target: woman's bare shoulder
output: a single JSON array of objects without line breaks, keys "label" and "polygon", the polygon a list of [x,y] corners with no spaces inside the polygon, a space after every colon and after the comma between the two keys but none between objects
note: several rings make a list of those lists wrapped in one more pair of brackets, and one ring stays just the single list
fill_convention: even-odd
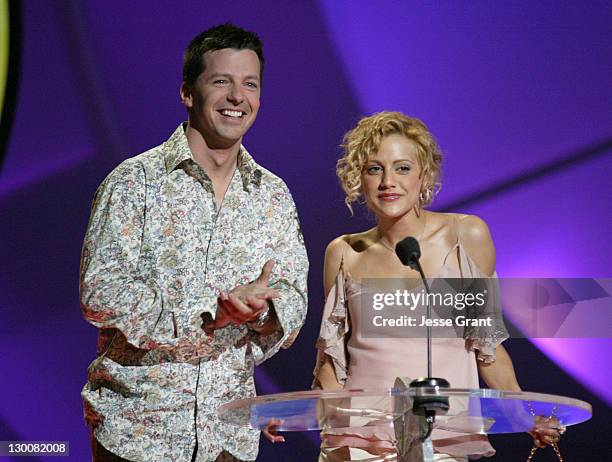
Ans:
[{"label": "woman's bare shoulder", "polygon": [[325,252],[324,273],[324,289],[326,294],[328,294],[340,269],[344,267],[346,274],[350,274],[350,270],[353,266],[354,262],[358,257],[358,250],[368,239],[368,232],[363,233],[347,234],[339,236],[332,240],[328,245]]},{"label": "woman's bare shoulder", "polygon": [[467,239],[476,243],[491,239],[490,232],[487,223],[481,218],[476,215],[464,214],[453,214],[456,218],[458,227],[458,231],[462,239]]},{"label": "woman's bare shoulder", "polygon": [[488,226],[485,221],[476,215],[462,214],[455,214],[457,221],[457,231],[460,240],[466,252],[473,259],[484,274],[491,275],[495,270],[495,249],[491,235]]},{"label": "woman's bare shoulder", "polygon": [[341,254],[347,250],[349,246],[348,243],[348,235],[341,235],[330,241],[326,248],[325,252],[326,256],[332,256],[337,254]]},{"label": "woman's bare shoulder", "polygon": [[328,245],[326,250],[326,254],[349,253],[359,253],[374,243],[377,239],[376,227],[363,232],[341,235],[332,240]]}]

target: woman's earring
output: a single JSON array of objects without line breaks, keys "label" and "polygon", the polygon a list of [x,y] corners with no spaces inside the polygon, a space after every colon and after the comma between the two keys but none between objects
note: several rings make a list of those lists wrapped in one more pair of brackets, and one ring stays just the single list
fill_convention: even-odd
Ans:
[{"label": "woman's earring", "polygon": [[421,191],[419,195],[419,206],[422,207],[430,203],[433,197],[433,192],[431,187],[428,187]]}]

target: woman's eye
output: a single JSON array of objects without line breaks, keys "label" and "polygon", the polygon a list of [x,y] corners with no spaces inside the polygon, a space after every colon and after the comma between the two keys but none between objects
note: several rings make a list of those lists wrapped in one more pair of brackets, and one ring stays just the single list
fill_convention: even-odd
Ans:
[{"label": "woman's eye", "polygon": [[367,167],[366,172],[369,174],[376,174],[380,172],[381,171],[381,167],[379,166],[369,166],[371,167]]},{"label": "woman's eye", "polygon": [[400,173],[404,173],[405,174],[411,171],[411,167],[407,165],[401,165],[397,167],[397,171]]}]

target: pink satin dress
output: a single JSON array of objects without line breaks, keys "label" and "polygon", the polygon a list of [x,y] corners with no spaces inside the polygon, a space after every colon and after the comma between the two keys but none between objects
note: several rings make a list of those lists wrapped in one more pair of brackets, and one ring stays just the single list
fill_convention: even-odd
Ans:
[{"label": "pink satin dress", "polygon": [[[347,389],[378,390],[392,387],[396,377],[418,378],[427,376],[427,338],[372,338],[362,335],[362,303],[364,291],[376,290],[369,279],[367,285],[353,280],[341,265],[336,281],[326,299],[320,334],[317,342],[318,358],[315,370],[316,375],[325,355],[329,356],[334,366],[337,380]],[[433,376],[446,378],[453,388],[479,388],[477,361],[493,362],[495,358],[495,348],[508,336],[502,322],[479,338],[434,338],[432,342],[432,362]],[[392,424],[376,425],[370,424],[366,426],[329,429],[322,432],[322,450],[341,447],[360,448],[377,455],[388,456],[395,452],[395,436]],[[465,434],[436,429],[431,433],[435,452],[462,459],[468,456],[490,456],[495,453],[486,436],[481,434]],[[441,268],[434,278],[486,278],[465,251],[459,241],[445,258]],[[461,271],[447,265],[448,257],[456,251],[458,255]],[[492,300],[499,305],[499,290],[496,281],[492,286],[498,292],[493,294]]]}]

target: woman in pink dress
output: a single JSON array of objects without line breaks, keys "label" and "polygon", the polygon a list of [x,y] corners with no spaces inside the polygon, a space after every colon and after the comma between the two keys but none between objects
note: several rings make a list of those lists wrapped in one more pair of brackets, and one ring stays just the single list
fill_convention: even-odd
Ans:
[{"label": "woman in pink dress", "polygon": [[[324,286],[327,296],[317,348],[318,354],[314,386],[325,390],[352,389],[374,390],[392,386],[397,376],[416,378],[427,376],[426,343],[425,338],[385,338],[363,335],[362,303],[364,291],[371,290],[370,281],[394,278],[420,278],[419,273],[402,264],[395,254],[395,245],[408,235],[418,239],[422,255],[420,262],[427,278],[495,278],[495,250],[486,222],[473,215],[432,212],[426,209],[440,187],[441,153],[426,125],[419,120],[397,112],[382,112],[364,118],[344,137],[344,153],[337,165],[337,172],[346,195],[346,203],[349,208],[360,199],[376,217],[376,226],[364,232],[340,236],[328,245],[325,257]],[[432,360],[435,376],[447,379],[453,388],[479,388],[478,375],[491,388],[520,391],[511,360],[501,343],[507,336],[503,322],[486,330],[486,336],[459,338],[433,338]],[[393,426],[349,428],[322,432],[321,460],[396,460]],[[435,430],[432,437],[437,460],[467,461],[469,457],[487,457],[495,452],[484,435],[471,435]],[[533,432],[535,444],[541,446],[558,440],[558,431]]]}]

